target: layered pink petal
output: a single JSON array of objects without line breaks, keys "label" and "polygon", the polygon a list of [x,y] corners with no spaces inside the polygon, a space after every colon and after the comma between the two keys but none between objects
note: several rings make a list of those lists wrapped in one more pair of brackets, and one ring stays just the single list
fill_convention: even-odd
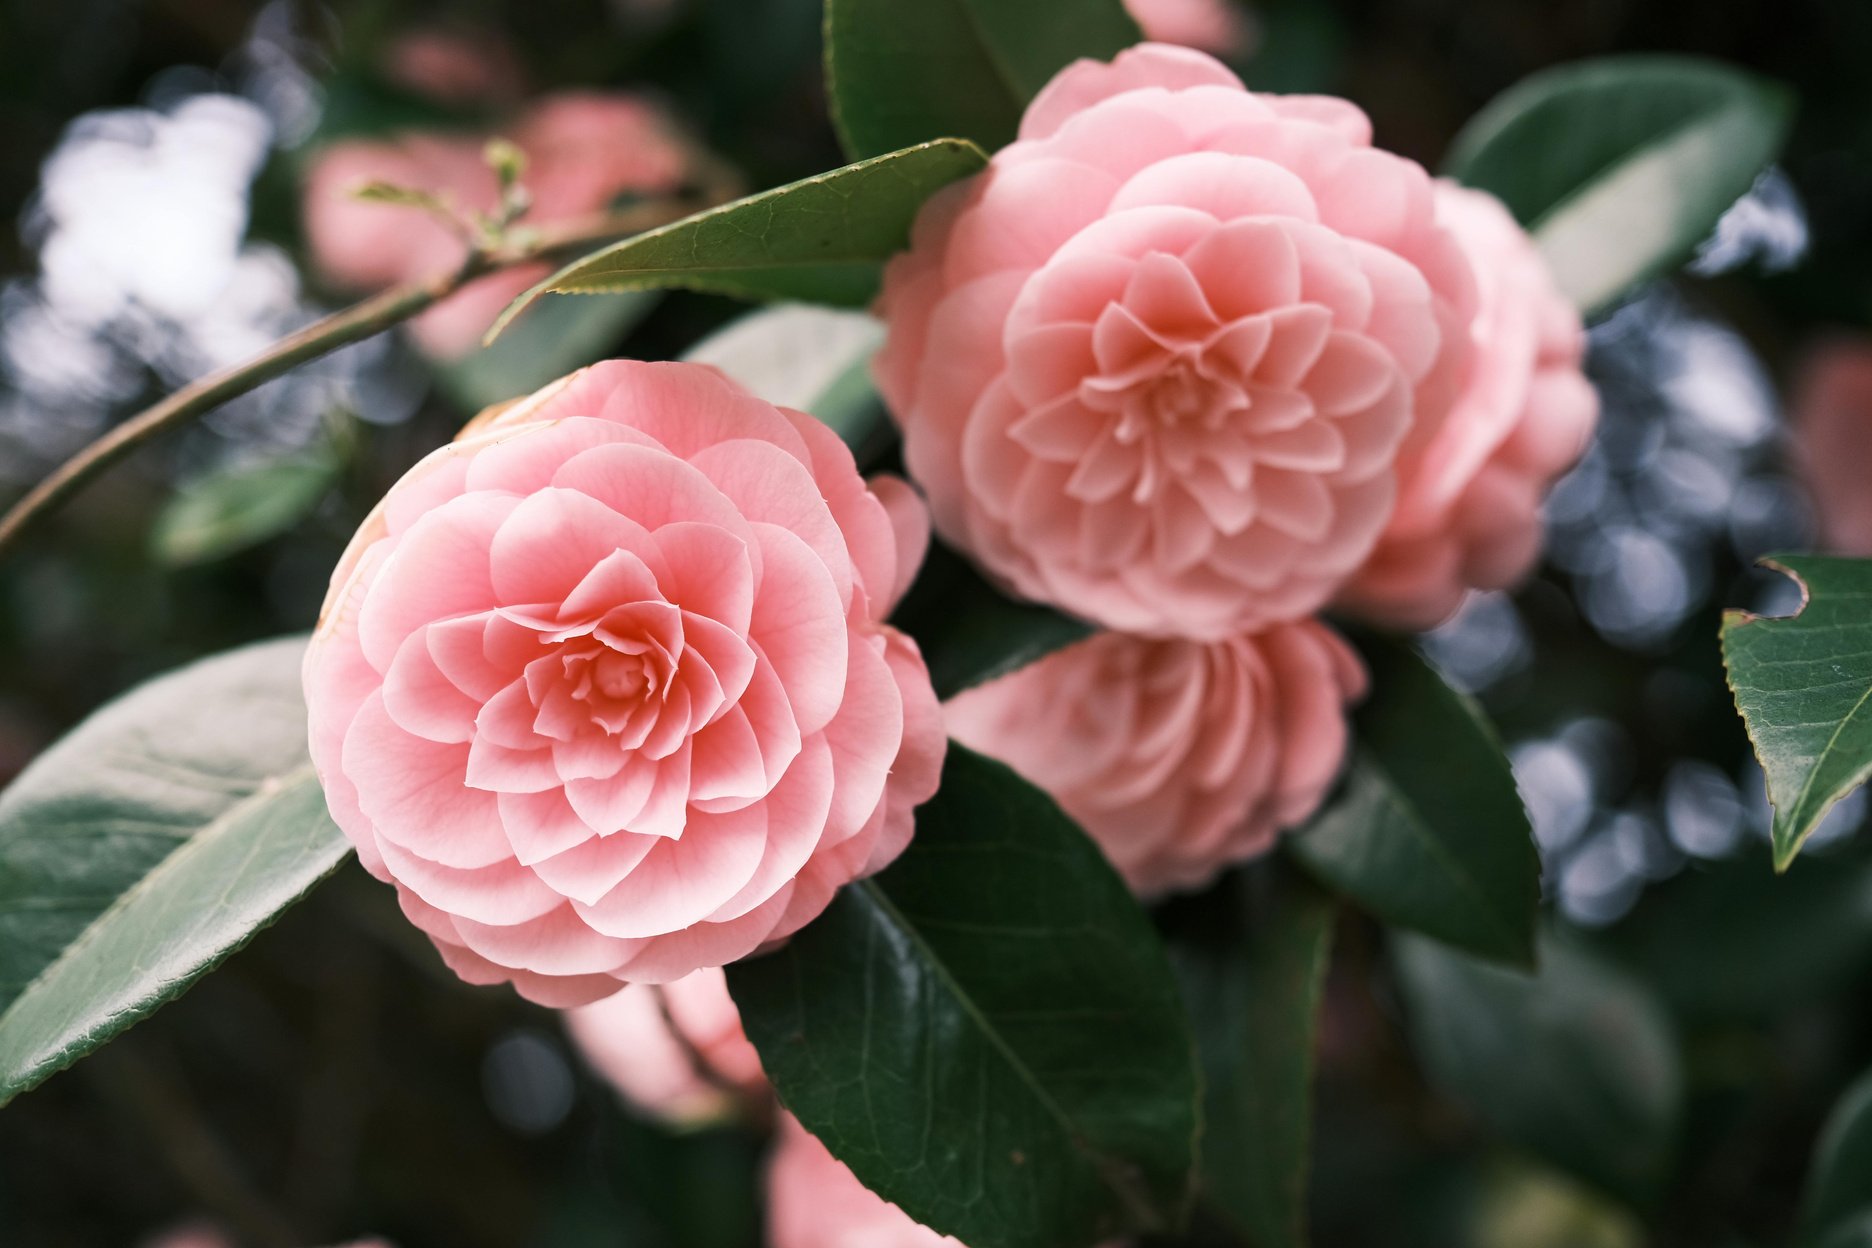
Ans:
[{"label": "layered pink petal", "polygon": [[903,845],[911,806],[931,795],[944,741],[926,671],[881,618],[914,572],[926,537],[912,492],[887,484],[888,505],[866,487],[849,455],[806,417],[772,408],[700,366],[617,363],[579,373],[471,428],[454,448],[429,458],[377,508],[342,559],[305,668],[313,752],[333,815],[373,872],[397,884],[405,911],[469,981],[510,983],[532,999],[561,1005],[590,1000],[624,981],[673,981],[783,939],[851,878],[881,868]]},{"label": "layered pink petal", "polygon": [[905,463],[930,500],[935,528],[1012,591],[1115,629],[1214,642],[1318,611],[1371,554],[1399,494],[1398,472],[1439,437],[1473,346],[1465,332],[1477,300],[1471,265],[1438,215],[1432,184],[1419,166],[1373,147],[1364,114],[1340,100],[1255,95],[1222,64],[1189,50],[1147,43],[1105,64],[1084,61],[1064,69],[1027,110],[1019,139],[964,189],[936,199],[913,231],[911,250],[890,262],[879,307],[889,331],[874,371],[904,438]]},{"label": "layered pink petal", "polygon": [[943,707],[950,735],[972,748],[1001,759],[1048,792],[1098,841],[1117,868],[1142,896],[1200,886],[1229,866],[1265,851],[1280,831],[1311,816],[1339,772],[1347,747],[1346,705],[1364,692],[1363,671],[1346,645],[1317,622],[1308,621],[1218,643],[1144,640],[1110,633],[1076,644],[996,681],[958,694]]}]

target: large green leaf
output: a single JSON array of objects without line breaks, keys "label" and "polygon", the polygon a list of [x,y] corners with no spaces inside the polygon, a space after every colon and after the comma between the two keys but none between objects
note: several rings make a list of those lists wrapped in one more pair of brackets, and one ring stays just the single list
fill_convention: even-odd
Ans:
[{"label": "large green leaf", "polygon": [[1330,952],[1335,907],[1331,898],[1275,856],[1228,877],[1202,897],[1172,902],[1161,916],[1199,1043],[1204,1075],[1204,1132],[1201,1151],[1204,1199],[1259,1248],[1299,1248],[1306,1243],[1305,1218],[1311,1135],[1312,1082],[1320,1004]]},{"label": "large green leaf", "polygon": [[1633,55],[1570,64],[1533,75],[1500,96],[1474,118],[1456,139],[1446,166],[1453,177],[1497,194],[1535,235],[1564,289],[1587,312],[1602,308],[1635,283],[1682,262],[1775,157],[1788,127],[1791,101],[1783,88],[1722,64],[1685,56]]},{"label": "large green leaf", "polygon": [[215,472],[184,485],[157,516],[151,532],[152,553],[165,565],[180,566],[209,562],[257,544],[290,529],[315,509],[337,480],[342,466],[339,456],[329,447],[318,451],[258,464],[248,464]]},{"label": "large green leaf", "polygon": [[1838,1101],[1819,1139],[1807,1181],[1802,1214],[1803,1240],[1809,1243],[1825,1243],[1855,1224],[1863,1228],[1872,1227],[1872,1072],[1859,1079]]},{"label": "large green leaf", "polygon": [[1833,804],[1872,775],[1872,561],[1804,556],[1780,556],[1768,564],[1786,572],[1803,588],[1803,607],[1792,619],[1763,619],[1740,610],[1724,614],[1722,640],[1729,683],[1766,776],[1769,799],[1773,806],[1772,838],[1775,869],[1784,871]]},{"label": "large green leaf", "polygon": [[1553,939],[1542,941],[1538,977],[1502,969],[1421,938],[1400,933],[1393,949],[1415,1049],[1432,1083],[1508,1141],[1621,1198],[1641,1202],[1651,1199],[1668,1176],[1682,1104],[1683,1077],[1675,1039],[1665,1010],[1637,981],[1571,944]]},{"label": "large green leaf", "polygon": [[1297,859],[1321,880],[1389,923],[1416,930],[1478,955],[1522,966],[1531,965],[1534,925],[1539,899],[1539,859],[1506,756],[1478,707],[1448,685],[1416,654],[1399,643],[1373,640],[1364,647],[1372,675],[1372,692],[1356,715],[1354,756],[1340,790],[1317,816],[1287,842]]},{"label": "large green leaf", "polygon": [[938,696],[944,698],[1009,673],[1093,633],[1092,626],[1044,606],[1011,599],[985,580],[973,566],[940,542],[935,542],[918,576],[892,620],[918,642]]},{"label": "large green leaf", "polygon": [[869,379],[870,360],[883,339],[883,325],[868,314],[796,304],[781,304],[747,313],[691,349],[684,358],[717,367],[756,394],[778,405],[811,412],[840,434],[855,451],[877,441],[887,417]]},{"label": "large green leaf", "polygon": [[962,135],[992,150],[1014,139],[1024,107],[1057,71],[1081,56],[1107,60],[1142,37],[1120,0],[827,0],[825,39],[826,76],[834,119],[848,153],[855,158],[874,155],[944,135]]},{"label": "large green leaf", "polygon": [[959,139],[938,139],[744,198],[611,245],[565,266],[520,296],[499,318],[492,333],[500,334],[522,310],[547,293],[596,294],[676,287],[756,299],[787,299],[862,308],[875,294],[883,261],[906,245],[914,215],[928,196],[944,185],[980,170],[986,158],[976,145]]},{"label": "large green leaf", "polygon": [[256,645],[200,662],[150,682],[97,712],[35,762],[0,797],[0,1104],[90,1051],[187,987],[338,865],[347,843],[329,819],[307,755],[298,673],[305,642],[296,638]]},{"label": "large green leaf", "polygon": [[746,1027],[784,1104],[869,1186],[918,1220],[977,1248],[1082,1248],[1130,1227],[1163,1228],[1179,1221],[1190,1189],[1198,1118],[1194,1045],[1166,956],[1146,917],[1093,843],[1044,795],[1003,766],[951,743],[940,793],[918,812],[917,836],[901,859],[877,877],[843,890],[825,913],[776,953],[729,967],[729,982]]}]

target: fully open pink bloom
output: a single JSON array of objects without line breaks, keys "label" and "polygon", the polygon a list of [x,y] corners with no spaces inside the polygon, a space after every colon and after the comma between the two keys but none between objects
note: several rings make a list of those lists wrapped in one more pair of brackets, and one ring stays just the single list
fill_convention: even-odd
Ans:
[{"label": "fully open pink bloom", "polygon": [[1525,576],[1537,559],[1544,534],[1540,511],[1547,490],[1583,453],[1598,414],[1597,394],[1582,372],[1585,338],[1578,312],[1557,288],[1544,259],[1501,203],[1488,194],[1440,181],[1437,185],[1438,214],[1472,258],[1481,298],[1470,332],[1475,348],[1461,394],[1436,436],[1401,457],[1398,503],[1372,556],[1340,597],[1342,605],[1392,626],[1429,628],[1455,612],[1469,588],[1505,588]]},{"label": "fully open pink bloom", "polygon": [[423,460],[393,488],[355,537],[339,565],[305,664],[312,753],[334,818],[459,975],[473,983],[509,982],[546,1005],[576,1005],[615,991],[619,981],[664,982],[739,958],[817,916],[841,884],[881,868],[909,841],[912,807],[934,793],[944,746],[939,709],[915,644],[881,622],[922,556],[916,502],[901,481],[865,487],[841,441],[810,417],[766,404],[702,365],[618,362],[596,365],[514,405]]},{"label": "fully open pink bloom", "polygon": [[1811,349],[1797,368],[1791,401],[1794,461],[1808,487],[1816,511],[1821,543],[1830,552],[1851,557],[1872,557],[1872,438],[1872,338],[1837,338]]},{"label": "fully open pink bloom", "polygon": [[1232,0],[1125,0],[1125,5],[1147,40],[1192,47],[1222,57],[1231,58],[1248,54],[1254,41],[1254,29],[1245,5]]},{"label": "fully open pink bloom", "polygon": [[1105,64],[1082,60],[1061,72],[1027,110],[1017,142],[999,152],[983,174],[938,193],[919,214],[910,251],[889,264],[881,307],[890,331],[875,372],[904,434],[906,462],[927,493],[937,528],[1016,592],[1129,633],[1216,639],[1313,612],[1362,564],[1392,511],[1397,457],[1429,443],[1442,423],[1465,365],[1475,288],[1466,258],[1435,216],[1431,181],[1418,165],[1371,147],[1367,119],[1343,100],[1251,94],[1220,62],[1190,50],[1146,43]]},{"label": "fully open pink bloom", "polygon": [[[484,136],[412,132],[384,140],[344,140],[322,149],[310,164],[305,193],[305,226],[313,261],[326,280],[349,289],[372,290],[445,272],[461,260],[466,244],[446,224],[420,209],[358,201],[351,192],[373,180],[443,194],[461,208],[487,214],[497,208],[498,185],[483,156]],[[528,164],[523,180],[534,200],[526,221],[536,224],[575,219],[603,211],[623,195],[668,193],[678,188],[686,176],[687,156],[669,120],[642,99],[618,93],[570,92],[543,98],[501,131],[526,153]],[[549,270],[543,265],[509,269],[477,280],[409,323],[412,333],[426,352],[453,358],[473,350],[502,309]]]},{"label": "fully open pink bloom", "polygon": [[1203,885],[1224,868],[1268,850],[1280,830],[1302,822],[1314,812],[1340,768],[1347,746],[1346,704],[1364,692],[1365,676],[1358,657],[1329,629],[1310,619],[1219,642],[1141,639],[1109,632],[1065,648],[994,682],[965,691],[945,703],[945,723],[955,740],[1005,762],[1055,798],[1099,844],[1136,891],[1145,896]]},{"label": "fully open pink bloom", "polygon": [[571,1034],[592,1066],[638,1109],[673,1125],[692,1126],[730,1117],[742,1103],[766,1097],[769,1088],[757,1054],[744,1033],[722,971],[710,967],[664,985],[631,985],[610,996],[567,1012],[566,1021]]}]

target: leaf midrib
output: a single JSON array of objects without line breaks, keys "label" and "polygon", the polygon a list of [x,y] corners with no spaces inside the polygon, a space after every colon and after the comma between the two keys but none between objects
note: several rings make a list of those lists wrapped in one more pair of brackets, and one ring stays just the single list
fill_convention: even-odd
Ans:
[{"label": "leaf midrib", "polygon": [[[1806,811],[1816,783],[1824,766],[1837,746],[1841,735],[1872,702],[1872,683],[1868,683],[1852,707],[1836,724],[1826,743],[1817,755],[1786,817],[1792,824],[1797,813]],[[1818,825],[1821,816],[1817,813],[1804,820],[1808,827],[1797,837],[1789,830],[1789,842],[1784,851],[1791,856]],[[1867,769],[1863,767],[1857,770],[1862,773]]]},{"label": "leaf midrib", "polygon": [[[995,74],[1007,97],[1012,110],[1017,117],[1023,113],[1028,102],[1011,67],[983,26],[975,5],[976,0],[951,0],[953,5],[962,10],[965,24],[981,49],[985,59]],[[1004,4],[1008,0],[997,0]]]},{"label": "leaf midrib", "polygon": [[1404,817],[1407,824],[1419,840],[1430,848],[1432,857],[1439,863],[1488,924],[1507,940],[1507,947],[1519,950],[1526,949],[1527,943],[1512,923],[1487,904],[1486,891],[1461,868],[1460,859],[1449,851],[1432,831],[1430,822],[1374,752],[1368,749],[1364,753],[1366,763],[1382,782],[1394,806]]},{"label": "leaf midrib", "polygon": [[[120,893],[76,935],[20,991],[0,1012],[0,1038],[4,1035],[21,1001],[28,999],[37,987],[53,978],[56,973],[104,930],[108,920],[153,886],[150,882],[177,863],[203,851],[214,835],[253,810],[261,808],[306,779],[316,778],[312,764],[308,761],[288,772],[263,778],[251,792],[179,842],[176,848],[152,865],[142,876]],[[0,1094],[0,1105],[13,1093]]]},{"label": "leaf midrib", "polygon": [[1146,1227],[1161,1224],[1161,1217],[1129,1185],[1115,1180],[1112,1170],[1122,1164],[1091,1145],[1080,1133],[1076,1123],[999,1033],[987,1015],[905,914],[896,906],[875,879],[867,879],[857,885],[883,914],[912,944],[976,1028],[1061,1128],[1071,1147],[1089,1163],[1106,1188],[1123,1202],[1135,1222]]}]

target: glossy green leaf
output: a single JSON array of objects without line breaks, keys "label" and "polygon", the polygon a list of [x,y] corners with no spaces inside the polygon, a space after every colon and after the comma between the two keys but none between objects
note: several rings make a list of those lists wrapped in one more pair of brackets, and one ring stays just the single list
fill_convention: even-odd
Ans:
[{"label": "glossy green leaf", "polygon": [[1615,1195],[1642,1203],[1655,1195],[1670,1172],[1683,1100],[1683,1074],[1675,1037],[1664,1008],[1638,981],[1569,943],[1551,939],[1541,942],[1539,975],[1531,976],[1476,960],[1433,941],[1399,933],[1393,951],[1416,1054],[1433,1086],[1468,1109],[1499,1137]]},{"label": "glossy green leaf", "polygon": [[79,1058],[177,994],[263,927],[337,865],[349,847],[328,817],[307,754],[299,675],[304,639],[293,638],[252,646],[191,665],[148,683],[101,709],[32,764],[0,796],[0,1103]]},{"label": "glossy green leaf", "polygon": [[159,561],[170,566],[201,564],[238,552],[289,530],[316,508],[335,483],[342,468],[337,454],[328,451],[218,471],[186,484],[156,517],[151,534],[152,551]]},{"label": "glossy green leaf", "polygon": [[873,155],[945,135],[965,136],[991,150],[1013,140],[1025,105],[1061,68],[1081,57],[1108,59],[1142,38],[1120,0],[1048,0],[1044,3],[1016,3],[1009,0],[827,0],[825,38],[826,75],[834,119],[846,149],[854,158]]},{"label": "glossy green leaf", "polygon": [[1775,869],[1784,871],[1833,804],[1872,775],[1872,561],[1812,556],[1782,556],[1768,563],[1795,579],[1803,590],[1803,608],[1791,619],[1764,619],[1736,610],[1724,614],[1722,640],[1729,683],[1766,777],[1769,800],[1773,806],[1772,838]]},{"label": "glossy green leaf", "polygon": [[861,469],[868,471],[879,455],[894,443],[897,435],[888,410],[873,381],[869,355],[854,361],[817,396],[806,409],[839,434],[853,452]]},{"label": "glossy green leaf", "polygon": [[972,565],[941,543],[934,541],[921,571],[892,620],[918,642],[939,698],[944,698],[1009,673],[1094,633],[1093,626],[1044,606],[1014,600],[986,581]]},{"label": "glossy green leaf", "polygon": [[938,795],[917,813],[917,836],[900,860],[873,879],[845,888],[825,913],[776,953],[729,967],[729,982],[744,1023],[784,1104],[869,1186],[921,1222],[977,1248],[1084,1248],[1132,1227],[1164,1228],[1179,1221],[1189,1192],[1198,1119],[1194,1045],[1165,954],[1143,912],[1094,844],[1044,795],[1003,766],[952,744]]},{"label": "glossy green leaf", "polygon": [[1854,1083],[1836,1104],[1819,1139],[1803,1197],[1802,1226],[1806,1243],[1828,1242],[1853,1224],[1872,1228],[1872,1072]]},{"label": "glossy green leaf", "polygon": [[1398,643],[1374,640],[1364,647],[1372,681],[1371,692],[1356,714],[1354,756],[1339,790],[1320,813],[1287,842],[1296,858],[1323,882],[1389,923],[1423,933],[1483,957],[1521,966],[1531,965],[1540,868],[1529,821],[1501,746],[1478,706],[1448,685],[1416,654]]},{"label": "glossy green leaf", "polygon": [[528,306],[546,293],[599,294],[676,287],[756,299],[785,299],[861,308],[875,295],[883,261],[906,245],[914,216],[929,194],[982,168],[986,157],[976,145],[959,139],[938,139],[744,198],[624,240],[571,263],[534,286],[508,307],[492,330],[498,336]]},{"label": "glossy green leaf", "polygon": [[530,394],[566,374],[613,354],[619,343],[654,310],[663,292],[646,290],[628,292],[614,299],[546,300],[512,323],[496,341],[457,359],[438,363],[434,370],[443,389],[460,408],[470,414],[494,404]]},{"label": "glossy green leaf", "polygon": [[1204,1076],[1204,1132],[1201,1149],[1203,1199],[1258,1248],[1302,1248],[1306,1241],[1305,1220],[1311,1137],[1312,1086],[1320,1006],[1331,947],[1335,907],[1331,898],[1276,856],[1231,875],[1201,897],[1170,903],[1160,917],[1198,1039]]},{"label": "glossy green leaf", "polygon": [[1496,193],[1534,234],[1564,290],[1587,312],[1605,307],[1635,283],[1683,262],[1775,157],[1789,127],[1790,101],[1784,88],[1719,63],[1686,56],[1631,55],[1579,62],[1535,74],[1504,93],[1473,118],[1454,144],[1446,167],[1460,181]]}]

